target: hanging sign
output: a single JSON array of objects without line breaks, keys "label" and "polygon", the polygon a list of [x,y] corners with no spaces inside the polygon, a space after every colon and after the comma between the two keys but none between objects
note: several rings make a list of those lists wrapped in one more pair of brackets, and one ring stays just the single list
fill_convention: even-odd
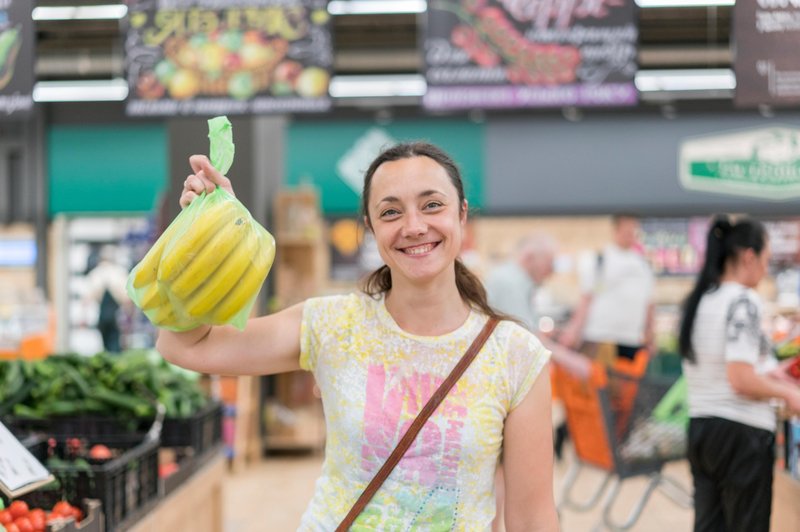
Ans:
[{"label": "hanging sign", "polygon": [[32,18],[33,1],[27,0],[1,0],[0,5],[0,118],[25,116],[33,109],[34,59],[35,35]]},{"label": "hanging sign", "polygon": [[679,154],[679,172],[681,184],[687,189],[768,199],[779,201],[800,197],[800,128],[776,126],[726,134],[698,137],[681,143]]},{"label": "hanging sign", "polygon": [[581,106],[633,106],[639,101],[633,80],[637,69],[637,8],[634,0],[596,0],[589,2],[563,1],[475,0],[429,0],[428,19],[424,48],[425,73],[428,87],[423,103],[428,109],[545,107],[574,105]]},{"label": "hanging sign", "polygon": [[234,0],[223,2],[216,0],[131,0],[129,8],[125,46],[129,97],[127,107],[128,115],[223,115],[289,112],[319,112],[328,110],[331,105],[328,89],[333,59],[330,30],[330,20],[325,0]]},{"label": "hanging sign", "polygon": [[749,0],[736,2],[734,7],[735,71],[736,77],[735,104],[741,107],[751,107],[763,104],[776,106],[800,104],[800,9],[800,0]]}]

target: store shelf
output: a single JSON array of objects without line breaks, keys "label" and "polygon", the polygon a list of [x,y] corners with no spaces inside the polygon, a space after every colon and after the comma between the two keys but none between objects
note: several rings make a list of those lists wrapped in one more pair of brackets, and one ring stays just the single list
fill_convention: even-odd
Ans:
[{"label": "store shelf", "polygon": [[199,469],[186,480],[184,484],[159,502],[147,515],[126,530],[133,532],[148,532],[156,530],[175,531],[190,530],[194,532],[223,532],[223,483],[226,472],[226,466],[223,454],[218,455]]}]

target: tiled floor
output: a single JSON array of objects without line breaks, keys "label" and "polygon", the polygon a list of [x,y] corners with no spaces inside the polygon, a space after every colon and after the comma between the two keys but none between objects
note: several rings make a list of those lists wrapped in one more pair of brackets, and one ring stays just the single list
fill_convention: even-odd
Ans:
[{"label": "tiled floor", "polygon": [[[312,493],[315,480],[319,474],[322,456],[310,456],[269,458],[228,479],[225,488],[225,532],[274,532],[295,531],[301,515]],[[691,530],[692,511],[679,506],[657,490],[649,500],[640,518],[630,530],[634,532],[679,532]],[[624,482],[611,516],[618,522],[624,521],[633,505],[643,492],[647,482],[645,478],[631,478]],[[565,510],[561,514],[561,529],[565,532],[575,532],[592,531],[602,517],[601,501],[591,511],[583,513]],[[582,500],[581,495],[589,494],[602,478],[599,472],[586,470],[579,477],[574,493],[577,500]],[[686,487],[691,486],[687,462],[677,462],[666,466],[665,472]],[[554,483],[557,501],[560,501],[560,489],[570,461],[566,458],[555,467]]]}]

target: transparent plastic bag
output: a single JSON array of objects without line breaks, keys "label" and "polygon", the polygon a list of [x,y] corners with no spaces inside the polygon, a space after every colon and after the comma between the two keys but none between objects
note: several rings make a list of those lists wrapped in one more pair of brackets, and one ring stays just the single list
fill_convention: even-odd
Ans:
[{"label": "transparent plastic bag", "polygon": [[[179,214],[129,275],[127,289],[129,296],[155,326],[174,331],[188,330],[203,324],[219,325],[230,324],[243,330],[259,291],[273,263],[275,252],[274,238],[257,222],[240,202],[225,190],[218,187],[209,194],[203,193]],[[233,162],[233,147],[230,123],[224,116],[209,120],[212,165],[224,174]]]}]

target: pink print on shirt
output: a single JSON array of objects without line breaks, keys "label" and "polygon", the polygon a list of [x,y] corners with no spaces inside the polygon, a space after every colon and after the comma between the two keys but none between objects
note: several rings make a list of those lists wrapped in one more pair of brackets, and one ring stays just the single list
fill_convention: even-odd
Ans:
[{"label": "pink print on shirt", "polygon": [[[362,447],[362,468],[370,478],[385,461],[424,405],[444,379],[427,373],[412,373],[401,377],[396,367],[387,368],[382,365],[370,365],[367,374],[367,388],[364,418],[365,442]],[[462,432],[467,411],[463,403],[464,395],[457,384],[423,427],[416,439],[394,471],[407,481],[415,482],[424,487],[455,488],[461,446]]]}]

